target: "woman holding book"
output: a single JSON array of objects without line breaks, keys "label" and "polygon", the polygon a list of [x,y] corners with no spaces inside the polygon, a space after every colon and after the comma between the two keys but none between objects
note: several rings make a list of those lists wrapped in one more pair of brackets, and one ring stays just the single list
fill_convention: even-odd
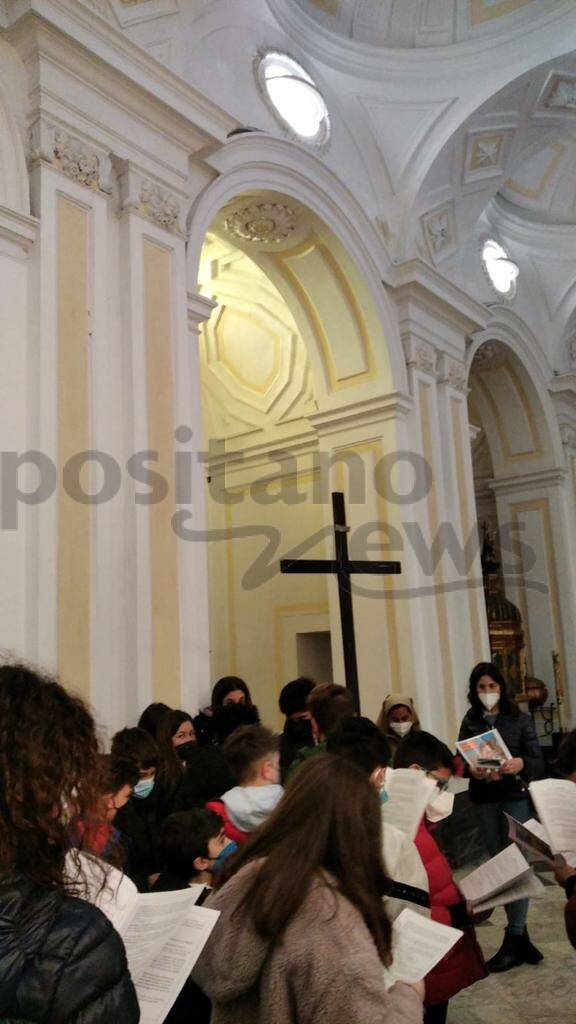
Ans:
[{"label": "woman holding book", "polygon": [[391,928],[382,899],[389,887],[382,860],[380,800],[375,788],[359,767],[335,755],[319,754],[302,765],[293,777],[280,804],[224,871],[228,879],[206,905],[219,910],[221,915],[192,975],[213,1002],[212,1024],[252,1024],[256,1021],[272,1021],[276,1024],[314,1024],[323,1020],[332,1024],[421,1024],[423,985],[396,984],[386,989],[384,968],[391,964]]},{"label": "woman holding book", "polygon": [[[509,844],[506,813],[520,822],[525,822],[532,816],[526,783],[543,775],[544,762],[531,717],[521,711],[509,695],[506,681],[497,666],[492,663],[480,663],[473,669],[469,680],[468,699],[471,706],[460,726],[459,740],[467,740],[492,730],[497,730],[511,756],[502,760],[497,757],[487,759],[497,763],[467,767],[470,778],[470,798],[476,809],[481,830],[490,853],[493,857]],[[502,946],[486,966],[491,973],[503,972],[525,963],[536,964],[542,960],[542,955],[530,941],[526,927],[529,899],[522,899],[506,905],[507,925]]]}]

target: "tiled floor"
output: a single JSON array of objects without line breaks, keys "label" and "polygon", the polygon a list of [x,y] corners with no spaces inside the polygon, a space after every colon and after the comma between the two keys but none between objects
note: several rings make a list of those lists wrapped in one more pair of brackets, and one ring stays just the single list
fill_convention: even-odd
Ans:
[{"label": "tiled floor", "polygon": [[[536,966],[524,966],[499,975],[492,975],[461,993],[450,1002],[448,1024],[547,1024],[576,1024],[576,951],[569,945],[564,928],[563,910],[565,902],[563,891],[555,884],[551,875],[539,874],[546,886],[545,896],[531,903],[528,925],[531,939],[544,955],[542,963]],[[505,913],[500,909],[495,911],[491,920],[478,928],[477,933],[487,959],[497,951],[501,942],[505,921]]]}]

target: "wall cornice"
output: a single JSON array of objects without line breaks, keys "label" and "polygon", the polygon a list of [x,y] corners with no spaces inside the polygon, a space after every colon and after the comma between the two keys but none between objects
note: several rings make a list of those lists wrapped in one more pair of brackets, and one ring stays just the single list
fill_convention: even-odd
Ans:
[{"label": "wall cornice", "polygon": [[165,129],[193,142],[193,149],[224,142],[228,133],[239,125],[237,120],[136,44],[120,29],[111,24],[76,0],[19,0],[10,4],[7,13],[7,37],[26,60],[39,51],[93,84],[105,85],[105,94],[118,100],[133,113],[164,125]]},{"label": "wall cornice", "polygon": [[16,211],[0,206],[0,239],[9,243],[21,252],[28,253],[36,240],[39,224],[37,219]]},{"label": "wall cornice", "polygon": [[436,314],[455,328],[468,334],[484,328],[489,320],[490,314],[486,306],[478,302],[422,259],[415,258],[393,266],[386,278],[385,283],[398,306],[407,308],[412,303]]}]

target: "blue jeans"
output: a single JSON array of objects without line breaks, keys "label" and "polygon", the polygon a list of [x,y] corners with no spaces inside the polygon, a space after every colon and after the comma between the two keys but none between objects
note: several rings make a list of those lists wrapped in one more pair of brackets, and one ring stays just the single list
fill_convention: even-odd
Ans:
[{"label": "blue jeans", "polygon": [[[485,803],[475,804],[483,837],[491,856],[495,856],[509,845],[507,822],[503,812],[506,812],[520,822],[526,822],[531,816],[531,811],[528,799],[521,799],[499,803]],[[507,931],[511,934],[522,935],[525,929],[529,905],[529,899],[522,899],[506,905],[505,909],[508,921]]]}]

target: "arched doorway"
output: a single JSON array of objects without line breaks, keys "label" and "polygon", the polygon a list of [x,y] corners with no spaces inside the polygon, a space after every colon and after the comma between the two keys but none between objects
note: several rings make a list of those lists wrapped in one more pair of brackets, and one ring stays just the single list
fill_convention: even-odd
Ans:
[{"label": "arched doorway", "polygon": [[[393,521],[397,513],[375,487],[374,473],[385,454],[402,446],[395,409],[405,370],[404,359],[385,332],[370,287],[342,241],[320,216],[294,195],[255,188],[229,199],[213,216],[203,246],[198,278],[201,294],[216,304],[200,335],[204,442],[208,449],[207,524],[213,541],[208,544],[212,678],[231,672],[245,676],[252,686],[266,720],[275,720],[278,693],[283,683],[311,665],[344,681],[336,589],[325,576],[280,576],[278,560],[294,550],[304,557],[332,557],[331,489],[343,490],[347,498],[351,553],[356,557],[394,558],[389,548],[360,550],[366,525]],[[365,582],[355,596],[357,644],[363,709],[374,715],[390,683],[412,685],[411,645],[401,645],[401,634],[410,628],[406,607],[389,600],[370,600],[395,582],[376,578]],[[326,639],[330,632],[332,659],[328,657]]]},{"label": "arched doorway", "polygon": [[553,651],[559,654],[568,690],[572,684],[571,643],[566,624],[568,575],[566,553],[571,546],[565,531],[565,471],[545,388],[537,383],[537,368],[528,369],[527,359],[497,331],[491,338],[489,329],[483,342],[474,350],[470,371],[469,415],[472,435],[472,455],[478,520],[493,535],[506,597],[520,610],[524,632],[526,673],[546,681],[551,698],[555,699]]}]

